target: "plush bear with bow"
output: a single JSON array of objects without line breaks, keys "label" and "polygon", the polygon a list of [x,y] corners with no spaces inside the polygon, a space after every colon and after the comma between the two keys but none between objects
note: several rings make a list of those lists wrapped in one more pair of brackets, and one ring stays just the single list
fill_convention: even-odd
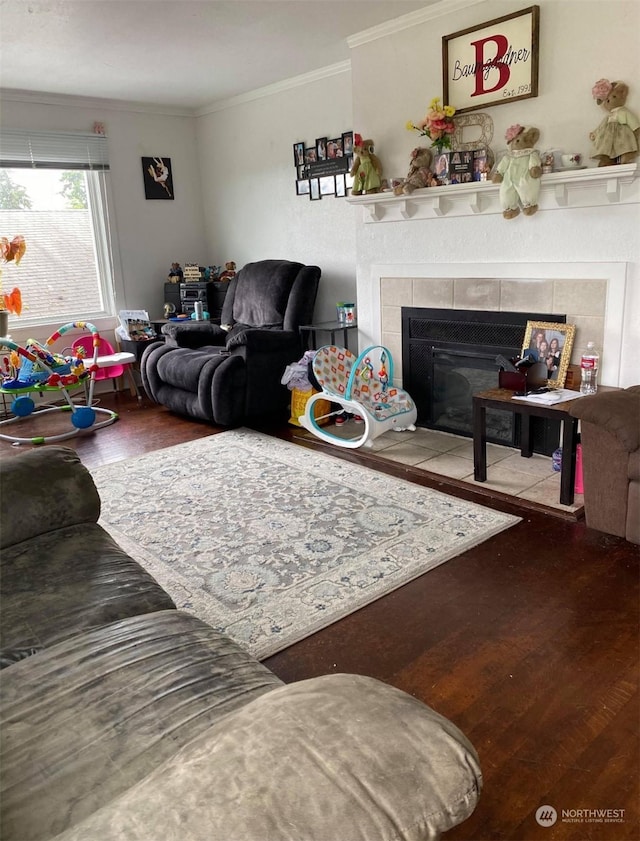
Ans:
[{"label": "plush bear with bow", "polygon": [[431,169],[432,153],[427,147],[417,147],[412,151],[410,168],[407,176],[401,184],[397,185],[394,189],[394,195],[409,195],[416,189],[433,186],[439,186]]},{"label": "plush bear with bow", "polygon": [[521,207],[524,214],[528,216],[533,215],[538,209],[538,200],[542,170],[540,153],[534,148],[540,136],[539,129],[532,127],[523,127],[517,124],[508,128],[505,136],[509,149],[499,163],[491,181],[500,184],[500,202],[505,220],[518,216]]},{"label": "plush bear with bow", "polygon": [[354,180],[352,190],[352,195],[376,193],[381,191],[382,183],[382,167],[378,158],[374,153],[374,144],[372,139],[363,140],[360,134],[354,134],[354,149],[355,155],[350,174]]},{"label": "plush bear with bow", "polygon": [[598,166],[632,163],[638,155],[640,140],[640,121],[625,105],[628,95],[628,86],[620,81],[611,82],[601,78],[592,89],[592,94],[597,104],[602,106],[608,113],[595,130],[588,136],[593,143],[592,159],[598,160]]}]

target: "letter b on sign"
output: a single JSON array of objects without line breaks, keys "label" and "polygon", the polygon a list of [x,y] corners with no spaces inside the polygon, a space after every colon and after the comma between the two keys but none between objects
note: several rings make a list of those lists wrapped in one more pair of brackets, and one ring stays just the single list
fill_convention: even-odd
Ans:
[{"label": "letter b on sign", "polygon": [[[502,60],[507,52],[509,45],[507,38],[503,35],[497,34],[471,43],[475,51],[475,87],[472,97],[492,92],[503,88],[508,82],[511,74],[508,66]],[[498,80],[493,87],[485,88],[485,81],[491,69],[496,69],[499,75]],[[485,45],[492,42],[496,45],[496,56],[488,60],[484,59]]]}]

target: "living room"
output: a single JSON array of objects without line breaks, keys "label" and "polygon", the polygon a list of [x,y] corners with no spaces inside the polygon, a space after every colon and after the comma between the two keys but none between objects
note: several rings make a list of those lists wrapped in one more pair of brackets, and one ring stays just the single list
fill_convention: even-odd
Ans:
[{"label": "living room", "polygon": [[[117,309],[145,309],[156,317],[162,312],[164,280],[173,261],[239,265],[274,256],[322,267],[315,318],[333,319],[337,300],[357,302],[361,345],[382,340],[401,355],[397,313],[380,301],[380,289],[410,291],[423,301],[430,296],[418,284],[465,280],[478,309],[494,305],[477,299],[489,280],[513,284],[515,301],[532,300],[537,311],[550,282],[570,285],[572,298],[565,310],[577,324],[575,358],[593,334],[602,342],[602,383],[625,388],[638,382],[636,355],[640,318],[637,177],[615,186],[574,173],[573,181],[544,188],[541,210],[532,218],[502,219],[494,192],[483,210],[392,218],[401,206],[390,201],[386,218],[374,219],[369,199],[327,197],[315,202],[296,194],[292,144],[353,130],[373,139],[386,176],[404,176],[417,138],[404,125],[421,117],[431,98],[441,93],[442,36],[521,9],[520,4],[495,0],[445,0],[393,25],[369,30],[364,12],[361,31],[349,39],[350,59],[252,92],[197,108],[2,89],[0,107],[5,127],[86,131],[98,121],[105,126],[109,150],[113,225],[118,247],[115,267]],[[269,659],[266,664],[287,682],[338,671],[371,675],[413,694],[458,724],[480,751],[486,786],[475,814],[446,837],[479,839],[589,838],[616,841],[637,836],[637,549],[627,542],[561,519],[526,511],[524,522],[468,552],[461,571],[448,564]],[[629,108],[640,111],[637,35],[640,9],[636,0],[593,2],[540,0],[540,83],[538,97],[486,109],[494,123],[493,148],[500,155],[506,129],[516,121],[541,128],[541,147],[577,151],[588,158],[588,135],[603,117],[590,92],[599,77],[622,79],[630,84]],[[120,423],[71,445],[93,466],[208,436],[212,429],[119,396]],[[535,810],[548,802],[565,809],[627,809],[624,822],[610,825],[560,822],[552,829],[535,824]],[[139,158],[158,155],[172,159],[175,200],[145,201]],[[589,299],[580,286],[606,280],[605,315],[577,307]],[[11,331],[18,341],[39,331],[14,322]],[[108,335],[116,325],[116,315],[97,324]]]}]

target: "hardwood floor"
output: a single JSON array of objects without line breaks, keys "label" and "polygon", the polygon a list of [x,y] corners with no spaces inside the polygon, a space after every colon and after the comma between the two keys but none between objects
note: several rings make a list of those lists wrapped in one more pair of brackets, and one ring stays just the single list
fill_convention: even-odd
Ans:
[{"label": "hardwood floor", "polygon": [[[330,672],[352,672],[371,675],[411,693],[457,723],[479,751],[486,785],[478,807],[470,819],[445,837],[462,841],[535,841],[621,841],[640,838],[638,725],[640,709],[638,687],[640,549],[623,540],[587,529],[584,522],[573,522],[471,493],[382,461],[378,469],[524,517],[521,523],[330,627],[268,659],[265,663],[287,683]],[[216,433],[221,430],[180,418],[152,404],[122,395],[104,397],[104,405],[119,411],[119,423],[61,443],[75,449],[89,468]],[[558,822],[551,828],[537,825],[535,811],[545,804],[558,810]],[[624,810],[621,822],[606,823],[596,814],[581,814],[576,810]],[[0,458],[9,458],[28,447],[0,442]],[[357,452],[332,449],[331,454],[354,461],[363,460]],[[290,440],[295,436],[290,427],[262,431]]]}]

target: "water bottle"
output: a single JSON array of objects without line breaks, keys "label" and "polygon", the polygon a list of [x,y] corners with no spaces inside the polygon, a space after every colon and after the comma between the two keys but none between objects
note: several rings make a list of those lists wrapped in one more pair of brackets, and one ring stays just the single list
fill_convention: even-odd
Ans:
[{"label": "water bottle", "polygon": [[580,392],[583,394],[595,394],[597,391],[597,377],[599,365],[599,354],[595,347],[594,342],[591,341],[587,343],[587,348],[581,357],[581,375]]}]

